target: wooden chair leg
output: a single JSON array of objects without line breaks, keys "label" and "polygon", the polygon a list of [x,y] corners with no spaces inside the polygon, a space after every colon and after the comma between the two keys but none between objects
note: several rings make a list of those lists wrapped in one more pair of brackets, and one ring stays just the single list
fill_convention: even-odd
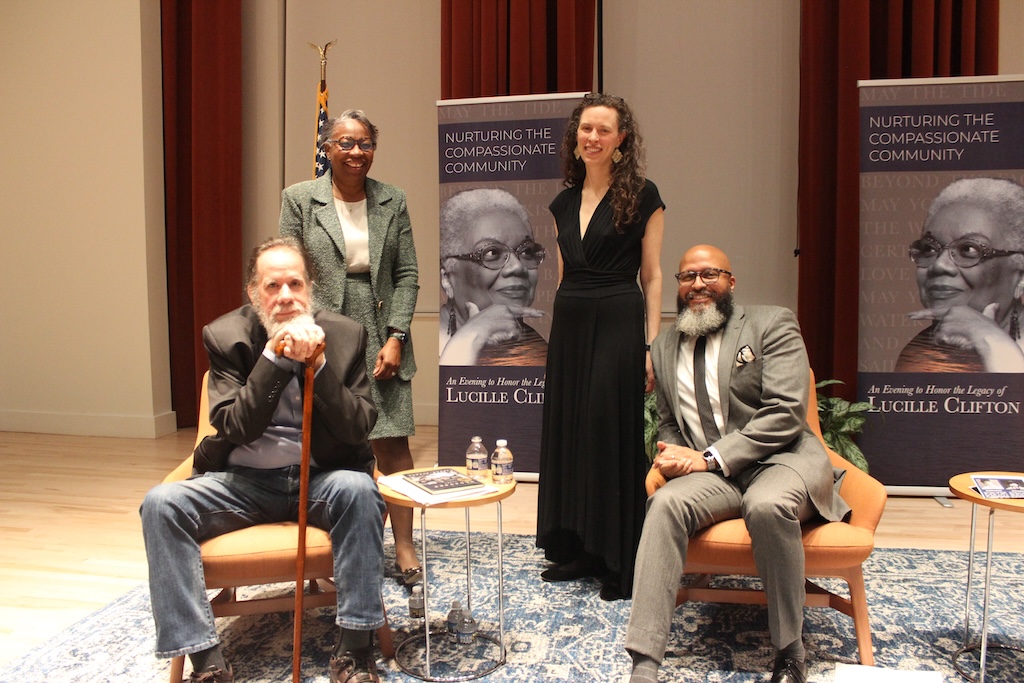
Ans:
[{"label": "wooden chair leg", "polygon": [[859,658],[862,665],[869,666],[874,666],[874,660],[868,606],[862,568],[858,566],[849,569],[845,578],[848,585],[852,607],[854,624],[858,647]]},{"label": "wooden chair leg", "polygon": [[181,683],[183,679],[183,675],[185,662],[185,656],[179,656],[172,658],[170,669],[170,683]]},{"label": "wooden chair leg", "polygon": [[386,659],[393,659],[395,656],[395,649],[392,632],[388,623],[386,613],[385,615],[385,624],[378,628],[376,632],[381,652]]}]

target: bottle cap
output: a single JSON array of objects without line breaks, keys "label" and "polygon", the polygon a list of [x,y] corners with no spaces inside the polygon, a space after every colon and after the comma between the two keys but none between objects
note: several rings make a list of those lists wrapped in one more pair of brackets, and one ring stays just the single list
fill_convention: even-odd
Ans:
[{"label": "bottle cap", "polygon": [[483,439],[479,436],[474,436],[471,438],[471,442],[483,441],[481,440]]},{"label": "bottle cap", "polygon": [[413,586],[412,590],[413,594],[422,593],[422,586],[417,584]]},{"label": "bottle cap", "polygon": [[508,446],[507,445],[507,440],[505,439],[498,439],[496,442],[496,447],[500,447],[499,448]]}]

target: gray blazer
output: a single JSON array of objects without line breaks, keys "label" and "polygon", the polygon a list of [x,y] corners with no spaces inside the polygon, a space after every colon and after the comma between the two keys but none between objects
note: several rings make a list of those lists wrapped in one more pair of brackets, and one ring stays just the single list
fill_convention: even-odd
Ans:
[{"label": "gray blazer", "polygon": [[[389,327],[409,333],[418,294],[418,266],[405,194],[400,188],[366,178],[371,288],[377,304],[375,322],[366,324],[368,334],[376,336],[381,347],[387,340]],[[331,173],[329,169],[326,174],[314,180],[300,182],[282,191],[280,234],[299,238],[310,253],[318,272],[318,277],[314,290],[314,301],[320,308],[343,313],[347,266],[344,235],[334,204]],[[416,370],[411,333],[403,348],[398,377],[410,381]]]},{"label": "gray blazer", "polygon": [[[835,473],[821,443],[808,427],[806,421],[810,375],[809,362],[796,317],[789,309],[773,306],[736,306],[724,330],[718,366],[719,389],[726,426],[724,436],[713,445],[729,468],[731,478],[745,487],[744,478],[753,472],[759,462],[787,465],[802,477],[815,507],[822,517],[831,521],[841,521],[851,510],[835,492]],[[681,333],[672,326],[662,331],[652,346],[652,360],[658,379],[659,441],[696,448],[680,412],[679,395],[675,379]]]}]

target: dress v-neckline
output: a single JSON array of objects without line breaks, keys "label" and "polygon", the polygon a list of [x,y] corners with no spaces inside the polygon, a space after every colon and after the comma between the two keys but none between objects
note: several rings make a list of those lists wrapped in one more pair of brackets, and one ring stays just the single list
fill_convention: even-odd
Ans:
[{"label": "dress v-neckline", "polygon": [[588,220],[586,228],[584,228],[581,214],[583,199],[583,190],[582,187],[579,196],[579,201],[576,212],[577,226],[577,232],[580,238],[581,243],[585,241],[586,235],[590,233],[590,225],[592,225],[598,212],[608,195],[610,188],[606,189],[604,193],[594,207]]}]

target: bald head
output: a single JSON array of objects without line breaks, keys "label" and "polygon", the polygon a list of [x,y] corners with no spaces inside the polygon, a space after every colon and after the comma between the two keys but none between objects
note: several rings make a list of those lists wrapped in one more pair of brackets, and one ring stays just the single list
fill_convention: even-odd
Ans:
[{"label": "bald head", "polygon": [[728,257],[721,249],[711,245],[696,245],[685,252],[680,262],[680,271],[701,271],[707,268],[715,268],[728,271],[732,270]]},{"label": "bald head", "polygon": [[728,256],[720,249],[710,245],[697,245],[686,251],[680,262],[679,288],[677,298],[678,314],[676,328],[682,333],[693,336],[702,336],[721,328],[731,315],[733,307],[732,294],[735,284]]}]

